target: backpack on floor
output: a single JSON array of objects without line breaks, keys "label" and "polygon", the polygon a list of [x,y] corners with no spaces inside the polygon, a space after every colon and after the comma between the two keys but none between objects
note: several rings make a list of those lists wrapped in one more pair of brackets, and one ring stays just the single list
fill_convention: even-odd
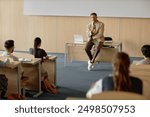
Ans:
[{"label": "backpack on floor", "polygon": [[55,94],[59,93],[57,92],[59,91],[55,88],[57,87],[55,87],[49,82],[47,78],[45,78],[41,83],[42,90],[48,92]]},{"label": "backpack on floor", "polygon": [[7,99],[10,100],[23,100],[27,99],[23,96],[16,93],[13,93],[9,95]]}]

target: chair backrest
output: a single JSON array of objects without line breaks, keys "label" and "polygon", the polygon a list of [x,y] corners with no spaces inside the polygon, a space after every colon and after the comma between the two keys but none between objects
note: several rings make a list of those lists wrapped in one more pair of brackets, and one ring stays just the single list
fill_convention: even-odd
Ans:
[{"label": "chair backrest", "polygon": [[132,87],[132,92],[140,94],[143,94],[143,83],[141,79],[134,77],[132,77],[131,80],[133,84]]},{"label": "chair backrest", "polygon": [[143,95],[149,99],[150,99],[150,87],[149,89],[150,83],[150,65],[144,65],[146,64],[142,65],[143,64],[139,65],[134,65],[133,63],[130,68],[130,74],[133,76],[137,77],[142,80],[143,84]]},{"label": "chair backrest", "polygon": [[132,64],[130,68],[131,75],[134,76],[135,76],[143,80],[150,81],[150,65],[134,65]]},{"label": "chair backrest", "polygon": [[34,55],[34,48],[29,48],[29,53],[33,55]]},{"label": "chair backrest", "polygon": [[146,100],[146,98],[142,95],[141,95],[134,93],[129,92],[117,91],[105,91],[105,92],[98,94],[93,95],[91,99],[94,100]]}]

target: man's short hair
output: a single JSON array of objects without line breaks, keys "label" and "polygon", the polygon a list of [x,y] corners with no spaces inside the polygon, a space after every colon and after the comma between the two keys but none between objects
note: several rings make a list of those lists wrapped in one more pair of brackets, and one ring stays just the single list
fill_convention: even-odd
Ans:
[{"label": "man's short hair", "polygon": [[97,17],[97,14],[94,12],[89,15],[91,16],[93,15]]},{"label": "man's short hair", "polygon": [[145,57],[150,57],[150,45],[143,45],[141,49],[142,52]]},{"label": "man's short hair", "polygon": [[5,40],[4,47],[7,49],[11,49],[9,48],[14,47],[14,40],[7,40],[6,42]]}]

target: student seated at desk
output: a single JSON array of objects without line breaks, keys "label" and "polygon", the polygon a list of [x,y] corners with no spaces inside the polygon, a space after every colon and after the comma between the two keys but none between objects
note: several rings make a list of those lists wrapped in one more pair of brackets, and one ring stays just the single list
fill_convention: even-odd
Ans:
[{"label": "student seated at desk", "polygon": [[[48,59],[50,57],[48,57],[46,52],[45,51],[45,50],[40,48],[41,44],[41,39],[38,37],[37,36],[34,40],[34,51],[33,51],[35,59],[36,58],[41,58],[41,62],[42,60],[41,65],[43,61],[44,63],[44,59]],[[41,67],[42,78],[44,77],[44,79],[42,79],[42,84],[44,84],[42,86],[43,90],[45,90],[49,92],[51,92],[55,94],[58,92],[56,88],[52,85],[53,84],[49,82],[48,78],[48,74],[46,70],[42,67],[42,64]]]},{"label": "student seated at desk", "polygon": [[[18,57],[17,57],[13,55],[14,49],[14,40],[6,40],[4,44],[5,50],[2,54],[2,56],[5,56],[11,59],[13,60],[11,61],[19,61]],[[26,82],[28,79],[28,77],[23,76],[23,71],[24,73],[22,66],[20,65],[19,67],[21,71],[22,80],[21,78],[22,82],[22,85],[26,85],[27,82]],[[10,60],[9,61],[10,63]]]},{"label": "student seated at desk", "polygon": [[3,67],[8,65],[9,63],[9,59],[6,59],[3,61],[0,60],[0,67]]},{"label": "student seated at desk", "polygon": [[136,65],[145,64],[150,64],[150,45],[143,45],[141,49],[143,56],[144,54],[144,59],[140,60],[141,61],[136,61],[135,65],[136,63]]},{"label": "student seated at desk", "polygon": [[6,50],[6,52],[5,50],[2,54],[2,56],[6,56],[12,59],[14,60],[12,61],[18,61],[18,58],[17,57],[13,55],[14,49],[14,40],[9,40],[5,41],[5,42],[4,46]]},{"label": "student seated at desk", "polygon": [[137,93],[142,94],[143,86],[143,85],[142,81],[138,78],[132,76],[131,77],[129,73],[130,61],[129,57],[126,53],[122,52],[120,52],[116,54],[113,60],[113,75],[110,75],[104,78],[97,81],[92,88],[88,91],[86,95],[88,97],[86,98],[91,98],[93,94],[97,94],[102,92],[105,91],[115,90],[116,91],[122,91],[133,92]]}]

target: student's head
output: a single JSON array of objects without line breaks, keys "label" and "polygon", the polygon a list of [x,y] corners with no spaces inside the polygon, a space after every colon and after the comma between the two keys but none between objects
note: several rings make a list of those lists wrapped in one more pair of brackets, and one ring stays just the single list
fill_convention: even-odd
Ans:
[{"label": "student's head", "polygon": [[34,48],[36,49],[41,46],[41,38],[40,37],[36,37],[34,40]]},{"label": "student's head", "polygon": [[143,45],[141,49],[141,50],[143,54],[146,58],[150,58],[150,45]]},{"label": "student's head", "polygon": [[129,54],[127,54],[123,52],[119,52],[114,56],[113,61],[113,68],[114,80],[114,84],[115,90],[122,91],[130,91],[131,89],[131,80],[129,76],[129,75],[130,59],[128,55]]},{"label": "student's head", "polygon": [[13,53],[14,49],[14,40],[6,40],[4,44],[4,46],[7,52],[12,53]]},{"label": "student's head", "polygon": [[92,13],[90,14],[91,20],[92,21],[94,22],[97,21],[97,14],[96,13]]}]

